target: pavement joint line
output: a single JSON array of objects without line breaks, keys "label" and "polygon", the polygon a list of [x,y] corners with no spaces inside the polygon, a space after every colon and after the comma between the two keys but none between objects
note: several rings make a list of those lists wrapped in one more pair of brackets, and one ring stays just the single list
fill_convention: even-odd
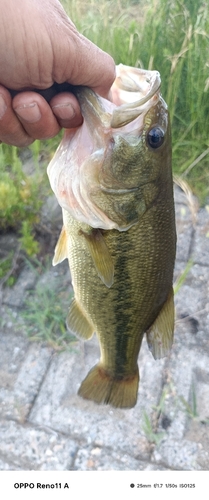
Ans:
[{"label": "pavement joint line", "polygon": [[44,375],[41,380],[39,386],[38,390],[37,391],[34,396],[34,398],[32,402],[30,408],[29,406],[28,415],[26,417],[27,420],[29,420],[32,410],[35,404],[37,398],[42,387],[47,376],[48,371],[50,367],[53,357],[54,353],[52,352],[50,357],[47,363],[46,369]]}]

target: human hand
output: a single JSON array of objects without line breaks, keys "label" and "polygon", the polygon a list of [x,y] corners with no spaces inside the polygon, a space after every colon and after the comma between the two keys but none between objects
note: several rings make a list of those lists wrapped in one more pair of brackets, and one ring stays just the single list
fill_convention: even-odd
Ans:
[{"label": "human hand", "polygon": [[[59,83],[67,82],[73,85],[85,85],[90,87],[100,95],[107,97],[115,76],[115,69],[113,59],[81,35],[66,14],[58,0],[22,0],[18,3],[14,0],[0,0],[1,11],[0,22],[0,141],[17,146],[26,146],[30,144],[36,139],[45,139],[55,136],[59,131],[61,127],[69,128],[79,126],[82,122],[82,118],[79,105],[75,96],[69,92],[62,92],[52,97],[48,103],[42,95],[32,90],[37,89],[49,89],[55,82]],[[13,98],[8,89],[19,91]]]}]

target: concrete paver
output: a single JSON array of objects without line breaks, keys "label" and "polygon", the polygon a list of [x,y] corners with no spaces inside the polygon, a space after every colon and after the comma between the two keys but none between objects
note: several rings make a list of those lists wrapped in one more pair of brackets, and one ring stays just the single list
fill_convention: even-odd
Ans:
[{"label": "concrete paver", "polygon": [[52,362],[46,378],[37,398],[30,415],[29,420],[34,425],[48,425],[54,429],[80,439],[86,444],[94,443],[100,446],[111,447],[120,451],[145,460],[149,457],[150,444],[146,438],[142,430],[144,411],[149,416],[152,412],[152,407],[158,403],[162,384],[162,372],[164,360],[160,360],[157,364],[151,357],[147,350],[141,354],[141,382],[138,401],[136,407],[130,411],[103,406],[99,406],[91,402],[83,400],[76,394],[80,383],[88,370],[99,358],[99,351],[95,341],[90,341],[85,347],[85,354],[82,344],[79,352],[72,354],[63,353]]},{"label": "concrete paver", "polygon": [[8,421],[1,421],[0,434],[0,452],[2,459],[2,470],[4,470],[4,460],[10,466],[10,470],[16,470],[16,468],[23,470],[68,470],[71,466],[78,447],[77,443],[66,436],[60,435],[50,429],[45,430],[45,429],[34,428],[25,424],[21,425],[13,421],[6,420]]},{"label": "concrete paver", "polygon": [[209,464],[209,317],[209,214],[206,207],[199,210],[195,227],[185,194],[175,188],[175,197],[178,239],[175,279],[185,270],[188,260],[192,258],[192,265],[175,297],[176,315],[175,342],[170,357],[154,362],[144,339],[139,357],[140,381],[138,401],[135,408],[128,410],[115,409],[108,406],[99,406],[76,396],[79,385],[89,370],[99,360],[99,350],[96,338],[86,343],[75,341],[66,352],[57,353],[45,344],[30,343],[24,334],[25,328],[21,313],[30,290],[47,283],[56,291],[61,279],[70,290],[69,274],[65,263],[48,271],[39,278],[30,270],[24,269],[13,289],[4,289],[0,327],[0,470],[209,470]]}]

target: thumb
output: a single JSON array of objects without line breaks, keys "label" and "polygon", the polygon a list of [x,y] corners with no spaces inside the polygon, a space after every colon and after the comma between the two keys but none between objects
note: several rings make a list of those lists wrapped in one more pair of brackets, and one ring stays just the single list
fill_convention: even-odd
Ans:
[{"label": "thumb", "polygon": [[53,41],[52,41],[54,56],[54,80],[58,83],[68,82],[73,85],[82,85],[90,87],[96,92],[104,97],[107,97],[111,86],[115,78],[115,64],[113,59],[110,55],[103,51],[88,39],[79,33],[74,25],[66,15],[64,28],[65,33],[62,32],[62,36],[53,36]]},{"label": "thumb", "polygon": [[79,35],[77,43],[77,57],[75,58],[73,70],[70,77],[67,81],[75,85],[85,85],[91,88],[96,92],[106,98],[115,78],[115,64],[112,57],[110,55],[103,51],[83,36]]}]

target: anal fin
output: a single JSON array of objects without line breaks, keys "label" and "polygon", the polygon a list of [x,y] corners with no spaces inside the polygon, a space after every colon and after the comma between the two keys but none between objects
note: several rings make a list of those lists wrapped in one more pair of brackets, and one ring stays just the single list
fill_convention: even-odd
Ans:
[{"label": "anal fin", "polygon": [[164,357],[168,355],[171,349],[173,341],[174,327],[174,308],[173,287],[169,293],[168,297],[156,319],[152,325],[146,333],[147,340],[148,346],[154,358],[157,359]]},{"label": "anal fin", "polygon": [[93,335],[94,331],[94,327],[90,323],[82,311],[75,299],[73,299],[70,305],[66,323],[68,328],[70,332],[80,339],[82,340],[86,340],[90,339]]},{"label": "anal fin", "polygon": [[117,408],[130,408],[134,407],[137,401],[139,378],[138,365],[136,369],[136,373],[129,377],[122,379],[117,379],[116,377],[110,376],[100,364],[96,364],[89,372],[79,388],[78,395],[86,399],[91,400],[99,404],[109,404]]},{"label": "anal fin", "polygon": [[111,255],[105,241],[104,237],[99,229],[92,229],[90,233],[87,233],[82,231],[82,235],[84,235],[87,245],[93,261],[98,274],[103,283],[109,288],[112,286],[114,279],[114,266]]},{"label": "anal fin", "polygon": [[53,262],[52,260],[52,265],[55,266],[60,263],[68,257],[67,252],[67,234],[64,226],[63,226],[57,243],[55,248]]}]

